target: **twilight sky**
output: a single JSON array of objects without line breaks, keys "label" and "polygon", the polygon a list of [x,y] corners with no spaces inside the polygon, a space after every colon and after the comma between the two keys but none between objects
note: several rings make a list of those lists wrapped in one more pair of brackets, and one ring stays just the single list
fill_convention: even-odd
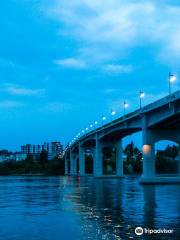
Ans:
[{"label": "twilight sky", "polygon": [[[141,88],[147,94],[143,104],[146,104],[168,94],[168,71],[180,75],[180,5],[179,0],[66,0],[7,0],[0,3],[0,121],[1,130],[0,148],[18,149],[21,144],[30,143],[41,143],[45,141],[61,140],[65,143],[93,122],[101,119],[102,114],[110,115],[111,109],[117,110],[119,116],[123,113],[122,106],[125,99],[129,104],[128,112],[139,107],[138,93]],[[173,91],[180,89],[180,79],[173,86]]]}]

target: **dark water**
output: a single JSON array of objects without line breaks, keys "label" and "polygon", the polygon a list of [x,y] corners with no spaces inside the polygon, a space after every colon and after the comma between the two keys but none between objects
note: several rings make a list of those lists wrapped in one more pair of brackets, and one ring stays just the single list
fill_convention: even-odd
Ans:
[{"label": "dark water", "polygon": [[[126,177],[122,179],[94,179],[90,177],[86,178],[56,177],[0,177],[0,240],[67,240],[71,240],[122,239],[180,239],[179,231],[180,223],[180,186],[176,185],[162,186],[142,186],[138,184],[138,178],[132,177]],[[156,235],[150,235],[144,234],[141,236],[135,236],[134,229],[138,226],[155,229],[160,228],[174,229],[174,234]]]}]

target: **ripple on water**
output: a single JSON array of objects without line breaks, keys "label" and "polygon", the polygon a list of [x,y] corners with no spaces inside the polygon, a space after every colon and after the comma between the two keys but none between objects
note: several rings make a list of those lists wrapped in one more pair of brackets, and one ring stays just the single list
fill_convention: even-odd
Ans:
[{"label": "ripple on water", "polygon": [[[174,229],[176,234],[171,237],[169,235],[167,239],[179,239],[178,234],[180,223],[180,205],[179,201],[180,197],[180,186],[140,186],[138,183],[138,178],[134,177],[119,179],[103,179],[83,178],[59,177],[0,177],[0,224],[1,228],[0,235],[0,240],[24,240],[26,235],[28,240],[60,240],[77,240],[100,240],[104,239],[108,240],[135,239],[134,230],[137,226],[156,228],[168,227]],[[150,238],[144,235],[145,240]]]}]

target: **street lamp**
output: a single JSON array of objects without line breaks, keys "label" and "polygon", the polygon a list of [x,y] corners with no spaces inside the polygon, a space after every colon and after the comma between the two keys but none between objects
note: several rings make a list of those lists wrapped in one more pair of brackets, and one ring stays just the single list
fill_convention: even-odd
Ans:
[{"label": "street lamp", "polygon": [[142,91],[139,92],[140,106],[140,110],[142,107],[142,100],[145,96],[145,93]]},{"label": "street lamp", "polygon": [[102,120],[105,121],[106,120],[106,116],[102,116]]},{"label": "street lamp", "polygon": [[106,121],[106,116],[104,115],[102,115],[102,124],[103,126],[103,122]]},{"label": "street lamp", "polygon": [[169,95],[171,95],[172,91],[172,86],[171,86],[173,82],[177,81],[176,80],[176,76],[170,72],[169,73],[169,80],[168,78],[169,86]]},{"label": "street lamp", "polygon": [[124,111],[124,117],[126,113],[126,109],[127,109],[129,105],[125,100],[123,105]]},{"label": "street lamp", "polygon": [[111,109],[111,122],[113,117],[116,113],[116,111],[115,111]]},{"label": "street lamp", "polygon": [[98,121],[96,121],[95,120],[94,125],[97,125],[98,123]]}]

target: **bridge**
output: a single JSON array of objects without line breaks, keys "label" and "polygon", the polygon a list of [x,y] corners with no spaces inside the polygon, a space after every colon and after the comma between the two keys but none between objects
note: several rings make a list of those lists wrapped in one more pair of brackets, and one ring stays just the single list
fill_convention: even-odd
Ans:
[{"label": "bridge", "polygon": [[[161,99],[135,111],[125,115],[91,131],[84,134],[74,141],[65,152],[65,174],[84,176],[86,176],[85,167],[85,153],[87,149],[91,150],[93,158],[93,173],[94,177],[103,177],[103,147],[115,148],[116,164],[116,177],[123,177],[123,156],[122,139],[127,136],[140,131],[142,132],[143,173],[139,182],[143,184],[150,183],[169,183],[176,182],[180,183],[180,150],[179,153],[178,175],[173,177],[161,177],[156,175],[155,168],[155,143],[162,140],[167,140],[175,142],[180,145],[180,90]],[[70,168],[68,171],[68,161],[70,161]],[[77,173],[77,161],[79,166],[79,170]]]}]

